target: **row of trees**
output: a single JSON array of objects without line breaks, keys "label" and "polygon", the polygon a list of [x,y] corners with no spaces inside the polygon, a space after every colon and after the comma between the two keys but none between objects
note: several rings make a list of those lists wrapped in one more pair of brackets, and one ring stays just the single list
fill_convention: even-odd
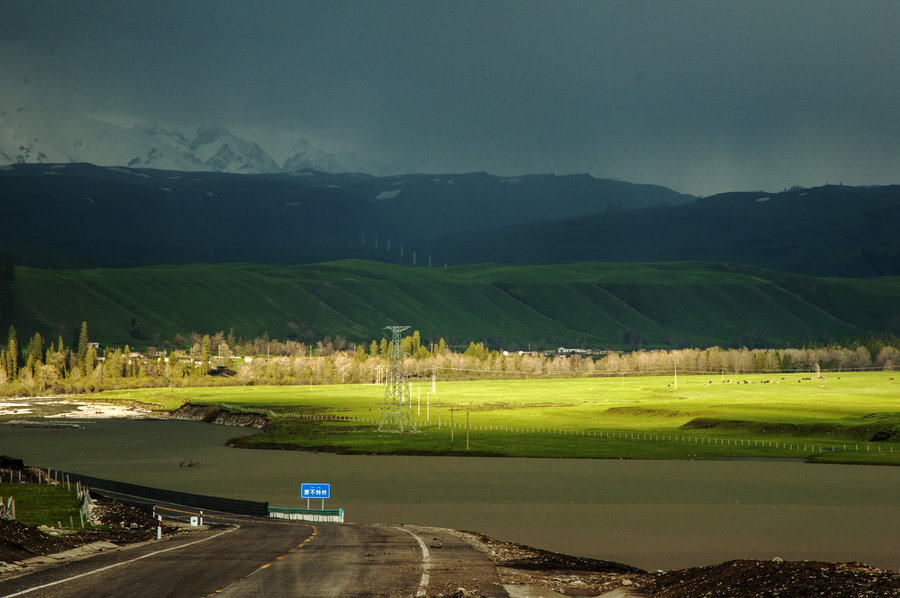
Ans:
[{"label": "row of trees", "polygon": [[[68,348],[61,337],[48,345],[39,333],[21,346],[14,327],[10,327],[6,346],[0,348],[0,395],[69,394],[130,387],[277,384],[371,383],[383,379],[392,345],[386,338],[348,347],[345,340],[325,338],[314,345],[290,341],[283,342],[262,337],[247,342],[222,333],[211,335],[191,334],[190,339],[176,339],[177,350],[134,352],[129,346],[101,349],[89,340],[87,323],[82,324],[76,345]],[[464,352],[453,351],[443,339],[426,346],[417,330],[402,339],[407,373],[411,379],[429,379],[432,375],[445,379],[645,375],[680,373],[739,374],[826,370],[841,371],[900,368],[900,338],[872,339],[866,344],[782,349],[724,349],[720,348],[611,352],[596,356],[547,354],[536,352],[501,352],[472,341]]]}]

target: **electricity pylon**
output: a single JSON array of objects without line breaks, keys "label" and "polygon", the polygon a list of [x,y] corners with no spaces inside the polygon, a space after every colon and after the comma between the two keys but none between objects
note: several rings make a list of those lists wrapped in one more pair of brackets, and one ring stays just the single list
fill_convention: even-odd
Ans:
[{"label": "electricity pylon", "polygon": [[416,431],[412,416],[411,398],[408,381],[405,369],[400,333],[410,326],[388,326],[384,328],[392,331],[392,337],[389,368],[382,405],[382,413],[381,420],[378,430]]}]

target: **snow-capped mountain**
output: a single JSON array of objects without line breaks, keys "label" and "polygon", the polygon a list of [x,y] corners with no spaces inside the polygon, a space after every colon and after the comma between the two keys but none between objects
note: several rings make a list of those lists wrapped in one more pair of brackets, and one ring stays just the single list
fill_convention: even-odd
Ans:
[{"label": "snow-capped mountain", "polygon": [[99,165],[186,171],[209,171],[235,173],[276,173],[309,168],[326,172],[358,170],[362,163],[352,154],[324,152],[303,139],[296,139],[280,152],[287,157],[280,164],[256,142],[239,137],[220,126],[201,126],[195,131],[186,131],[154,124],[128,127],[56,108],[19,106],[11,109],[0,108],[0,164],[86,162]]},{"label": "snow-capped mountain", "polygon": [[[284,161],[282,169],[287,172],[291,172],[308,169],[323,172],[339,172],[348,170],[345,165],[358,165],[359,161],[355,155],[348,153],[342,153],[336,154],[323,151],[315,147],[308,141],[300,139],[287,148],[288,156]],[[360,170],[357,166],[354,170]]]},{"label": "snow-capped mountain", "polygon": [[[281,168],[257,143],[237,137],[224,128],[215,126],[201,126],[191,137],[175,130],[154,125],[150,127],[136,126],[134,130],[142,133],[161,144],[172,148],[180,157],[198,165],[191,170],[199,169],[220,172],[245,173],[265,173],[280,172]],[[162,157],[157,155],[149,155],[143,159],[138,155],[127,162],[127,166],[160,168],[156,162]]]}]

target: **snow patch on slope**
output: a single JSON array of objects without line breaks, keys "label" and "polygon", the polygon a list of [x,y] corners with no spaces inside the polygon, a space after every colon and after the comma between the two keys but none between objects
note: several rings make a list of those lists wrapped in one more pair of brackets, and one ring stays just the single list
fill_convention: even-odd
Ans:
[{"label": "snow patch on slope", "polygon": [[396,198],[402,191],[402,189],[391,189],[393,190],[384,191],[378,194],[373,198],[376,200],[383,200]]}]

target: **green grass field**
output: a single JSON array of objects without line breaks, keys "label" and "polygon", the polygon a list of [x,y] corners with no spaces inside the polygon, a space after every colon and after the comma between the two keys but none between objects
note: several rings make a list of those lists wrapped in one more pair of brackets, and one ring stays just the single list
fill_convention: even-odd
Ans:
[{"label": "green grass field", "polygon": [[15,499],[16,513],[16,519],[21,523],[32,526],[44,525],[56,527],[60,524],[67,528],[75,527],[80,529],[81,522],[79,514],[79,500],[73,491],[67,490],[65,484],[58,485],[25,483],[0,483],[0,497],[7,499],[11,496]]},{"label": "green grass field", "polygon": [[373,385],[152,389],[100,393],[91,398],[104,401],[138,401],[171,411],[186,402],[218,406],[229,411],[268,410],[271,414],[269,428],[261,434],[236,438],[232,444],[243,447],[321,450],[352,453],[519,456],[540,457],[682,459],[711,458],[795,458],[829,462],[900,464],[900,383],[891,372],[828,374],[821,379],[805,374],[709,376],[654,377],[438,382],[434,394],[430,383],[411,383],[412,413],[419,433],[405,434],[378,432],[384,387]]}]

